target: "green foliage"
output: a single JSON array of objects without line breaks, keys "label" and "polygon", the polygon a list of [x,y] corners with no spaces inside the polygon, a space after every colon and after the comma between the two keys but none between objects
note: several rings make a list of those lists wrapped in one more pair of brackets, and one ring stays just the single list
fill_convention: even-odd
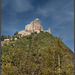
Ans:
[{"label": "green foliage", "polygon": [[5,41],[3,40],[8,38],[8,36],[2,35],[1,35],[1,41]]},{"label": "green foliage", "polygon": [[37,32],[34,32],[34,34],[37,34]]},{"label": "green foliage", "polygon": [[1,41],[4,41],[4,37],[5,36],[1,35]]},{"label": "green foliage", "polygon": [[8,35],[8,39],[11,39],[11,36]]},{"label": "green foliage", "polygon": [[13,34],[16,35],[18,34],[18,31],[17,31]]},{"label": "green foliage", "polygon": [[[8,45],[3,45],[1,48],[1,75],[58,75],[59,71],[57,70],[59,69],[58,62],[58,55],[59,53],[61,60],[60,58],[61,75],[73,75],[74,73],[74,54],[62,41],[50,34],[46,32],[47,33],[42,32],[41,33],[35,34],[34,33],[34,37],[33,46],[32,43],[32,36],[30,35],[25,36],[15,41],[10,41],[9,45],[7,46]],[[56,71],[55,69],[56,67]]]},{"label": "green foliage", "polygon": [[24,38],[28,39],[32,39],[32,36],[30,35],[28,35]]},{"label": "green foliage", "polygon": [[40,33],[44,33],[44,31],[40,31]]},{"label": "green foliage", "polygon": [[4,41],[4,39],[11,39],[11,36],[7,35],[9,36],[1,35],[1,41]]}]

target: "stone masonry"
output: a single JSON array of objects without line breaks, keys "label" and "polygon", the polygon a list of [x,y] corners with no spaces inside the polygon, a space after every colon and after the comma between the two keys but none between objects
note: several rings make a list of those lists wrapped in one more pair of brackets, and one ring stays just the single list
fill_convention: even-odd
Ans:
[{"label": "stone masonry", "polygon": [[[29,24],[28,23],[25,27],[25,30],[19,31],[18,34],[21,34],[21,38],[23,36],[29,35],[33,32],[41,33],[40,32],[40,31],[44,31],[42,25],[41,27],[41,23],[39,19],[37,17],[36,19]],[[46,32],[52,33],[50,31],[50,27],[49,30]]]}]

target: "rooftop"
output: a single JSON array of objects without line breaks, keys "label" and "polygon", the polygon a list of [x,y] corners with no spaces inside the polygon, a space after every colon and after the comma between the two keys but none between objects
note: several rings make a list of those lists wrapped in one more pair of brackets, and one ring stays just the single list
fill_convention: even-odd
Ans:
[{"label": "rooftop", "polygon": [[35,20],[39,20],[37,17]]}]

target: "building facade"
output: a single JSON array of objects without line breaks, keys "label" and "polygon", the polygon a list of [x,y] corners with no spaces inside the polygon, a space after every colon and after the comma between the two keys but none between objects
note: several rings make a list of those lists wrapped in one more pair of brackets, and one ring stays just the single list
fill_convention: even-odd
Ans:
[{"label": "building facade", "polygon": [[[19,31],[18,34],[21,34],[21,38],[23,36],[29,35],[33,32],[41,33],[40,32],[40,31],[44,31],[42,25],[41,27],[41,22],[40,21],[37,17],[36,19],[29,24],[28,23],[25,27],[25,30]],[[50,31],[50,30],[50,28],[48,32],[52,33]]]}]

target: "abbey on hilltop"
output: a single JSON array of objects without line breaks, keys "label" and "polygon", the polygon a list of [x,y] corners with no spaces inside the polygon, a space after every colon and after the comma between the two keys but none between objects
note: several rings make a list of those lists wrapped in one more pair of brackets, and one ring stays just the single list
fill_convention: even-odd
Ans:
[{"label": "abbey on hilltop", "polygon": [[42,25],[41,27],[41,23],[39,19],[37,17],[36,19],[29,24],[28,23],[25,27],[25,30],[19,31],[18,34],[21,34],[21,38],[23,36],[29,35],[34,32],[40,33],[40,31],[49,32],[51,34],[50,28],[46,31],[44,31]]}]

